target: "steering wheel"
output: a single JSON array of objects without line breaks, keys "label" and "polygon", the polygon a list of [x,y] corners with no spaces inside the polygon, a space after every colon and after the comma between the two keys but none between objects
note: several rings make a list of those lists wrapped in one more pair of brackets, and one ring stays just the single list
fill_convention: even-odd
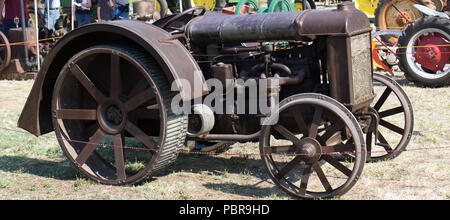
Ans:
[{"label": "steering wheel", "polygon": [[203,16],[206,12],[206,8],[203,4],[202,6],[199,6],[191,8],[180,13],[176,15],[167,21],[166,22],[165,24],[161,26],[162,28],[163,29],[164,29],[171,24],[183,16],[189,14],[191,14],[191,18],[195,17],[194,16],[195,11],[202,9],[200,10],[202,10],[199,15],[199,16]]}]

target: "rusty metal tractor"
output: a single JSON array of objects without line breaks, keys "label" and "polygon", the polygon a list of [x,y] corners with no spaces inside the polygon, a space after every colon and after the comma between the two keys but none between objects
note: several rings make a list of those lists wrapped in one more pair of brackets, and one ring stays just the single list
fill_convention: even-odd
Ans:
[{"label": "rusty metal tractor", "polygon": [[[259,142],[259,153],[269,176],[275,184],[292,196],[310,199],[334,197],[342,195],[351,189],[360,177],[365,163],[395,158],[406,148],[413,130],[413,111],[408,97],[397,83],[389,78],[373,74],[372,69],[369,19],[351,3],[343,3],[333,10],[308,10],[299,12],[271,13],[244,15],[226,15],[206,11],[204,7],[193,8],[161,19],[152,24],[136,21],[119,21],[86,25],[65,35],[47,55],[19,120],[19,126],[38,137],[54,130],[64,153],[75,168],[87,177],[104,184],[119,185],[134,184],[165,171],[175,160],[187,141],[214,143],[222,141],[237,142]],[[223,83],[223,88],[208,86],[211,79]],[[213,105],[206,105],[211,94],[217,95]],[[259,91],[257,97],[251,95],[254,84]],[[189,113],[179,110],[179,106],[188,107]],[[258,106],[253,105],[256,98]]]}]

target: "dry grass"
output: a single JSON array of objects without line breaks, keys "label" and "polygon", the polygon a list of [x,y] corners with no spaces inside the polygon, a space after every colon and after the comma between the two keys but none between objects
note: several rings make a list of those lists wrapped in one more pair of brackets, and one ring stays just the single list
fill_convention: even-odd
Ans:
[{"label": "dry grass", "polygon": [[[172,168],[164,175],[156,177],[139,185],[119,187],[101,185],[82,178],[70,165],[62,154],[57,143],[53,138],[53,133],[37,139],[31,135],[0,130],[0,199],[227,199],[231,200],[242,199],[291,199],[270,181],[259,157],[186,155],[182,154]],[[415,117],[415,128],[413,137],[408,147],[409,151],[403,153],[395,160],[366,164],[362,177],[352,189],[339,199],[450,199],[450,159],[449,148],[427,150],[422,148],[450,147],[450,88],[429,89],[416,87],[407,83],[402,77],[395,77],[401,83],[412,101]],[[0,81],[0,127],[15,129],[18,117],[32,85],[32,81]],[[229,152],[234,153],[258,153],[258,145],[254,143],[235,144]]]}]

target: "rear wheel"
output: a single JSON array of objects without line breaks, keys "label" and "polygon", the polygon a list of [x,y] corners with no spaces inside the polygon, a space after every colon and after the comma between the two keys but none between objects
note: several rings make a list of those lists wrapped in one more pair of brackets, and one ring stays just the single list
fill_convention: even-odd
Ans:
[{"label": "rear wheel", "polygon": [[162,170],[174,162],[178,154],[178,150],[184,142],[187,120],[186,116],[173,114],[170,105],[171,97],[169,93],[170,86],[161,69],[146,53],[130,47],[115,45],[103,45],[89,48],[79,53],[69,60],[63,69],[55,85],[52,108],[54,128],[59,142],[64,153],[75,168],[89,178],[102,183],[116,185],[133,184],[143,180],[149,175],[153,175]]},{"label": "rear wheel", "polygon": [[399,42],[401,46],[399,49],[399,53],[400,68],[404,72],[407,79],[420,86],[435,87],[450,86],[450,47],[448,46],[450,42],[450,20],[443,18],[427,16],[412,23],[404,32]]}]

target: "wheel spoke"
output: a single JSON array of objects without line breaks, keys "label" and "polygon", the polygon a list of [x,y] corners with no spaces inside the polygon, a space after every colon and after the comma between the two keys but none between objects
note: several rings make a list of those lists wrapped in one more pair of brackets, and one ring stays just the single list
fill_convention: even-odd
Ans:
[{"label": "wheel spoke", "polygon": [[117,134],[113,136],[114,143],[114,147],[115,163],[117,174],[117,178],[120,180],[125,180],[126,178],[125,163],[124,159],[123,144],[123,139],[121,134]]},{"label": "wheel spoke", "polygon": [[111,57],[111,66],[110,70],[111,74],[110,79],[110,94],[111,98],[116,99],[118,99],[121,93],[122,87],[121,83],[120,66],[120,57],[117,55],[112,54]]},{"label": "wheel spoke", "polygon": [[312,122],[311,127],[309,131],[309,137],[314,138],[316,138],[318,132],[318,128],[320,124],[321,120],[322,112],[323,112],[323,108],[321,107],[316,107],[315,110]]},{"label": "wheel spoke", "polygon": [[333,190],[324,173],[319,164],[317,162],[313,164],[313,167],[317,174],[319,178],[319,179],[324,187],[327,193],[331,193]]},{"label": "wheel spoke", "polygon": [[266,154],[277,153],[292,153],[296,151],[296,146],[294,145],[285,145],[281,146],[274,146],[266,147],[264,151]]},{"label": "wheel spoke", "polygon": [[275,125],[274,128],[277,132],[279,132],[282,136],[291,141],[292,141],[294,145],[300,146],[300,140],[293,134],[283,126],[281,125]]},{"label": "wheel spoke", "polygon": [[323,146],[322,149],[323,154],[343,153],[353,153],[355,149],[354,150],[354,146],[352,143],[348,143],[346,144],[340,143],[340,144],[329,146]]},{"label": "wheel spoke", "polygon": [[152,98],[153,98],[152,89],[150,88],[148,88],[132,98],[125,103],[128,113],[129,112],[137,108]]},{"label": "wheel spoke", "polygon": [[137,139],[143,143],[146,146],[151,149],[156,150],[154,151],[158,150],[157,144],[146,134],[140,129],[131,122],[127,120],[126,124],[125,129]]},{"label": "wheel spoke", "polygon": [[405,134],[404,133],[404,129],[401,128],[382,119],[381,118],[379,124],[401,135]]},{"label": "wheel spoke", "polygon": [[381,118],[382,118],[390,116],[404,112],[404,108],[401,106],[399,107],[394,108],[381,112],[379,112],[380,119]]},{"label": "wheel spoke", "polygon": [[381,107],[385,102],[388,97],[392,91],[390,88],[386,88],[383,93],[380,97],[376,104],[375,103],[374,109],[378,111],[379,111]]},{"label": "wheel spoke", "polygon": [[328,140],[335,134],[345,126],[343,122],[342,121],[338,121],[338,122],[329,127],[325,129],[325,133],[321,136],[321,139],[326,142]]},{"label": "wheel spoke", "polygon": [[299,132],[303,133],[304,136],[307,136],[308,129],[307,128],[306,123],[305,123],[303,118],[301,114],[300,107],[296,105],[292,110],[292,113],[297,124],[299,129]]},{"label": "wheel spoke", "polygon": [[95,110],[75,109],[58,109],[60,110],[56,110],[56,117],[57,119],[74,120],[97,120],[97,111]]},{"label": "wheel spoke", "polygon": [[282,168],[275,176],[275,178],[277,178],[279,180],[292,170],[295,166],[299,164],[301,160],[301,158],[300,156],[296,156],[296,157]]},{"label": "wheel spoke", "polygon": [[381,146],[385,148],[385,149],[388,153],[392,152],[392,149],[390,145],[385,138],[381,133],[382,132],[378,131],[378,139],[381,143],[382,144]]},{"label": "wheel spoke", "polygon": [[154,105],[147,106],[146,109],[151,110],[155,110],[159,109],[159,105],[158,104],[154,104]]},{"label": "wheel spoke", "polygon": [[73,64],[70,68],[71,73],[73,74],[82,85],[88,92],[97,102],[97,103],[101,103],[105,100],[105,96],[98,90],[92,82],[81,69],[77,64]]},{"label": "wheel spoke", "polygon": [[310,164],[306,164],[303,168],[301,181],[300,184],[299,192],[301,195],[305,195],[306,193],[307,186],[308,184],[309,178],[312,172],[312,166]]},{"label": "wheel spoke", "polygon": [[98,129],[89,142],[83,149],[76,159],[76,162],[81,166],[84,164],[93,152],[95,149],[103,139],[105,135],[101,129]]},{"label": "wheel spoke", "polygon": [[329,155],[325,155],[321,158],[323,159],[347,176],[350,177],[352,173],[352,171],[346,167],[337,160],[332,157]]}]

